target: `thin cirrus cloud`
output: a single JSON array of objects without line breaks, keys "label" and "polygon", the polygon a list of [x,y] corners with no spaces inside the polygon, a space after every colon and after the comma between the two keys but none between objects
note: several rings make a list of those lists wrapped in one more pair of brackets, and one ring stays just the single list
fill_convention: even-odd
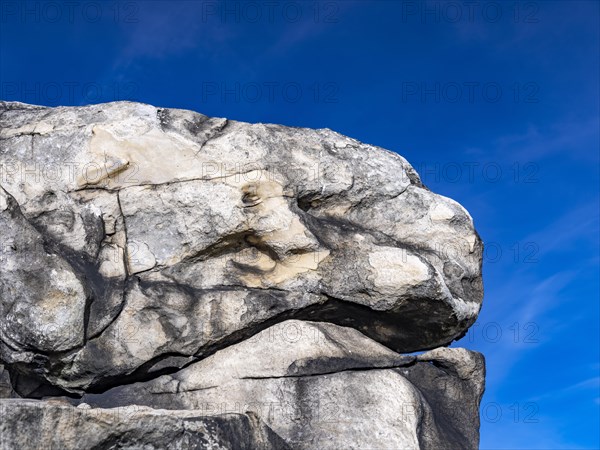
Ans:
[{"label": "thin cirrus cloud", "polygon": [[519,155],[519,160],[534,160],[558,154],[562,154],[568,157],[578,157],[593,161],[598,161],[598,152],[590,151],[597,143],[599,135],[599,129],[600,117],[594,116],[582,121],[574,121],[564,120],[549,124],[537,125],[532,123],[524,125],[514,132],[495,137],[490,146],[484,149],[475,146],[464,149],[464,153],[475,156],[491,155],[500,160],[514,158],[515,153]]},{"label": "thin cirrus cloud", "polygon": [[570,208],[563,215],[547,226],[540,230],[533,232],[524,239],[525,242],[533,242],[544,243],[539,248],[540,256],[552,252],[563,252],[571,250],[580,250],[583,243],[591,250],[598,246],[599,219],[597,215],[598,205],[598,195],[593,200],[589,200],[578,206]]},{"label": "thin cirrus cloud", "polygon": [[[587,378],[576,383],[557,389],[549,391],[541,395],[533,397],[529,400],[534,401],[541,401],[551,399],[555,401],[564,398],[570,398],[574,395],[584,392],[589,395],[592,400],[596,403],[599,403],[600,399],[598,396],[598,392],[600,389],[600,377],[598,376]],[[588,392],[593,390],[596,392]]]},{"label": "thin cirrus cloud", "polygon": [[[258,32],[266,36],[273,32],[273,40],[266,50],[261,50],[260,55],[265,59],[286,54],[289,50],[309,39],[315,39],[329,28],[331,24],[313,20],[310,9],[305,6],[304,15],[297,20],[284,20],[278,16],[276,21],[268,10],[263,8],[257,21],[249,20],[242,15],[239,4],[234,4],[239,8],[228,12],[221,11],[225,4],[219,6],[213,5],[208,10],[206,6],[215,2],[181,2],[165,7],[169,2],[144,2],[140,7],[135,23],[122,24],[122,31],[126,42],[121,53],[121,63],[133,58],[144,57],[162,59],[199,48],[208,49],[216,52],[228,47],[231,42],[244,36],[246,32]],[[280,16],[282,11],[276,10]]]},{"label": "thin cirrus cloud", "polygon": [[124,36],[125,44],[116,61],[117,65],[125,64],[129,61],[139,58],[164,59],[174,55],[178,55],[199,48],[212,49],[216,51],[235,36],[234,28],[216,18],[208,15],[203,2],[179,2],[168,7],[167,2],[145,2],[141,4],[135,23],[122,24],[122,32]]}]

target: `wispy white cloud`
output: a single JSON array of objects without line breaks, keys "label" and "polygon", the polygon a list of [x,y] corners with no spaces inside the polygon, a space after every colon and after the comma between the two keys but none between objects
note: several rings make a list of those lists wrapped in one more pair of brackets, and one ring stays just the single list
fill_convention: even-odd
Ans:
[{"label": "wispy white cloud", "polygon": [[591,397],[592,401],[597,401],[598,397],[598,392],[600,388],[600,376],[587,378],[576,383],[557,389],[549,391],[541,395],[529,398],[528,401],[537,402],[547,399],[559,400],[564,397],[570,397],[582,391],[594,390],[595,397]]},{"label": "wispy white cloud", "polygon": [[211,48],[217,51],[235,36],[235,28],[206,11],[206,2],[185,1],[179,2],[151,1],[153,2],[141,2],[136,23],[122,23],[122,29],[124,44],[120,54],[115,62],[117,66],[125,64],[139,58],[148,58],[163,59],[170,56],[177,55],[189,50],[199,48]]},{"label": "wispy white cloud", "polygon": [[506,160],[517,155],[520,161],[537,161],[543,158],[561,154],[568,158],[584,159],[590,162],[598,162],[597,144],[600,132],[600,117],[595,116],[583,121],[577,121],[565,120],[544,128],[532,124],[526,125],[521,133],[503,135],[495,139],[490,146],[485,148],[477,147],[469,147],[464,149],[466,154],[481,157],[493,157],[498,160]]},{"label": "wispy white cloud", "polygon": [[528,235],[523,238],[523,242],[533,242],[538,244],[539,248],[539,258],[553,252],[564,252],[578,248],[580,249],[583,242],[590,247],[590,254],[597,254],[592,249],[597,248],[600,237],[600,218],[598,217],[599,199],[598,194],[584,203],[577,205],[569,209],[560,217],[545,227]]},{"label": "wispy white cloud", "polygon": [[[513,374],[515,369],[526,358],[539,351],[542,346],[552,345],[552,337],[570,327],[572,323],[581,320],[581,309],[569,308],[569,315],[554,315],[556,311],[573,300],[564,296],[563,292],[577,282],[583,271],[593,269],[597,262],[593,260],[585,261],[578,260],[572,264],[566,263],[562,269],[543,276],[539,275],[545,271],[539,269],[544,263],[544,259],[563,252],[582,248],[590,248],[590,256],[597,247],[598,235],[597,201],[593,201],[569,210],[553,222],[541,229],[523,238],[522,242],[537,242],[540,250],[536,255],[537,263],[515,265],[510,254],[505,265],[487,265],[484,269],[484,274],[490,270],[496,271],[496,277],[501,277],[508,272],[510,274],[504,282],[495,284],[493,291],[486,293],[483,310],[479,320],[479,328],[474,328],[475,335],[479,337],[476,347],[486,355],[490,369],[488,373],[488,384],[492,390],[503,385]],[[526,342],[522,339],[514,343],[512,332],[508,327],[517,322],[521,327],[528,323],[538,324],[539,330],[535,337],[539,339],[539,343]],[[495,343],[481,338],[481,330],[492,321],[501,324],[504,338]],[[469,334],[456,344],[469,346]]]},{"label": "wispy white cloud", "polygon": [[[575,444],[562,430],[565,426],[552,414],[554,402],[560,403],[566,399],[588,399],[589,412],[598,406],[599,364],[591,365],[583,363],[574,373],[570,384],[554,385],[551,391],[541,392],[533,385],[529,391],[507,392],[507,386],[518,384],[523,370],[531,370],[531,360],[561,352],[559,348],[570,345],[569,339],[576,341],[574,327],[594,311],[598,298],[578,298],[576,303],[568,290],[579,284],[581,275],[598,269],[598,259],[594,256],[598,247],[598,197],[568,209],[554,221],[524,237],[523,241],[538,242],[538,264],[505,265],[497,268],[495,289],[487,295],[480,320],[480,330],[489,320],[501,324],[505,336],[497,342],[482,340],[480,332],[476,347],[486,355],[488,367],[484,402],[503,402],[504,413],[513,414],[508,408],[517,401],[521,406],[526,402],[534,402],[540,410],[538,423],[518,423],[504,418],[500,423],[483,423],[481,449],[569,449],[586,448]],[[528,323],[538,324],[534,338],[539,342],[525,342],[522,333],[517,343],[510,328],[513,323],[518,323],[520,327]],[[564,264],[556,271],[556,262],[546,264],[547,259],[554,259],[558,255],[564,256]],[[496,281],[508,271],[510,275],[504,283]],[[592,359],[597,347],[592,346],[589,350]],[[571,261],[567,259],[576,254],[578,259]],[[469,345],[466,337],[464,345]],[[592,329],[584,333],[593,333]]]},{"label": "wispy white cloud", "polygon": [[[560,305],[564,299],[561,295],[562,291],[576,279],[576,272],[568,270],[552,275],[536,282],[529,276],[519,276],[509,281],[501,291],[496,291],[492,297],[486,299],[487,304],[486,309],[480,318],[480,326],[474,329],[478,338],[477,349],[483,352],[487,359],[489,368],[487,383],[492,391],[503,386],[505,381],[510,379],[519,363],[534,352],[538,351],[541,346],[548,345],[551,335],[548,325],[552,324],[552,320],[548,320],[547,316]],[[491,321],[499,324],[503,334],[502,338],[497,340],[482,339],[483,335],[482,331]],[[521,334],[516,343],[514,339],[514,331],[509,328],[516,323]],[[526,330],[522,329],[527,323],[537,327]],[[532,332],[531,340],[523,339],[528,332]],[[458,345],[469,345],[468,334],[465,340],[465,344],[458,343]],[[495,335],[495,329],[490,327],[492,331],[491,335]]]}]

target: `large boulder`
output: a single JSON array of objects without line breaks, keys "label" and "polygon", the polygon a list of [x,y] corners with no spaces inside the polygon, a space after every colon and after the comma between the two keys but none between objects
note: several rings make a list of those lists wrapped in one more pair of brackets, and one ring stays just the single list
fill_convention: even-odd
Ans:
[{"label": "large boulder", "polygon": [[484,360],[478,353],[446,346],[463,335],[477,318],[482,302],[482,244],[467,211],[455,201],[428,191],[404,157],[324,129],[318,130],[239,122],[126,101],[80,107],[51,108],[0,101],[0,360],[0,450],[24,448],[165,448],[476,449],[479,441],[479,405],[484,387]]},{"label": "large boulder", "polygon": [[57,449],[66,450],[99,449],[156,450],[170,449],[177,450],[286,450],[290,447],[252,414],[199,415],[193,411],[162,411],[144,407],[132,406],[110,409],[93,409],[83,404],[76,408],[70,405],[53,401],[44,402],[35,400],[0,400],[0,450],[33,449]]},{"label": "large boulder", "polygon": [[484,364],[480,354],[462,349],[439,348],[418,356],[400,355],[375,342],[354,329],[331,324],[290,320],[266,329],[252,338],[231,346],[174,374],[162,376],[151,381],[117,387],[100,394],[86,394],[81,401],[96,407],[120,407],[133,404],[176,410],[185,409],[201,411],[205,414],[252,412],[258,416],[276,433],[295,449],[365,449],[372,448],[394,450],[401,448],[433,450],[462,448],[475,449],[478,444],[479,405],[484,385]]},{"label": "large boulder", "polygon": [[81,107],[51,108],[0,102],[1,225],[7,232],[0,271],[1,359],[22,373],[72,393],[99,390],[179,368],[258,332],[271,324],[290,318],[323,321],[353,327],[398,352],[409,352],[442,346],[461,336],[476,319],[482,301],[481,270],[482,245],[469,215],[458,203],[429,191],[406,160],[399,155],[329,131],[235,122],[181,110],[163,109],[139,103],[120,102]]}]

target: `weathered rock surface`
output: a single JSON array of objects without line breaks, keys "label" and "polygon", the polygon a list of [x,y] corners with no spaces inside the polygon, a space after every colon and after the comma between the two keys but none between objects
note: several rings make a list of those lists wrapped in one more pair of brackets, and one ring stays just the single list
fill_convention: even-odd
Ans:
[{"label": "weathered rock surface", "polygon": [[[271,414],[257,407],[248,407],[293,448],[476,448],[478,439],[478,404],[483,391],[483,359],[464,350],[439,348],[462,336],[476,319],[483,297],[481,278],[482,245],[468,213],[458,203],[427,190],[410,164],[401,156],[324,129],[317,130],[229,121],[192,112],[127,102],[79,107],[50,108],[0,101],[0,329],[0,397],[84,399],[97,406],[122,407],[135,404],[212,416],[204,405],[273,402],[285,406],[285,413]],[[24,403],[23,410],[44,409],[41,426],[51,428],[65,410],[44,404]],[[296,342],[264,337],[283,330],[301,330]],[[327,401],[335,405],[340,421],[323,422]],[[125,422],[123,434],[141,436],[145,429]],[[436,348],[419,357],[400,354]],[[77,421],[82,434],[95,425]],[[188,419],[175,418],[180,430]],[[164,412],[149,412],[168,422]],[[141,440],[130,448],[146,448]]]},{"label": "weathered rock surface", "polygon": [[289,449],[288,445],[253,415],[231,414],[208,416],[200,416],[195,411],[161,411],[145,407],[133,406],[111,409],[92,409],[85,405],[77,407],[53,401],[46,402],[33,400],[0,400],[0,450],[27,449],[69,450],[92,449],[128,449],[161,450],[167,448],[181,450],[197,449],[224,450],[262,450]]},{"label": "weathered rock surface", "polygon": [[353,327],[398,351],[412,351],[444,345],[461,335],[475,319],[481,304],[481,244],[467,212],[455,202],[426,190],[405,158],[329,131],[227,121],[187,111],[161,109],[142,104],[119,102],[78,108],[45,108],[5,102],[1,107],[0,155],[3,169],[1,199],[2,228],[8,232],[1,278],[3,359],[72,392],[111,385],[113,377],[157,371],[156,366],[174,368],[256,332],[282,317],[324,320]]},{"label": "weathered rock surface", "polygon": [[6,370],[2,364],[0,364],[0,399],[11,398],[16,397],[16,393],[14,391],[12,386],[9,372]]},{"label": "weathered rock surface", "polygon": [[172,375],[165,375],[151,381],[118,387],[101,394],[84,396],[83,401],[93,406],[112,407],[135,403],[157,408],[198,410],[208,414],[252,411],[295,449],[336,449],[345,448],[368,449],[455,449],[458,442],[464,448],[478,448],[479,402],[483,393],[484,373],[483,359],[479,354],[462,349],[440,348],[418,356],[400,355],[377,343],[353,329],[325,323],[305,322],[292,320],[278,324],[241,343],[229,347]]}]

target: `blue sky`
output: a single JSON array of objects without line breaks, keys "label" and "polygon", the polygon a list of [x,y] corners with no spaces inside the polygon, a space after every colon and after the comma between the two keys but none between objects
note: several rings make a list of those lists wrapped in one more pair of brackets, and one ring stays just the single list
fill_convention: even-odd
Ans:
[{"label": "blue sky", "polygon": [[594,1],[480,2],[345,1],[223,2],[200,1],[42,2],[0,2],[0,98],[49,105],[77,105],[124,99],[137,100],[160,106],[192,109],[205,114],[252,122],[270,122],[330,129],[403,154],[417,169],[430,189],[460,201],[470,212],[487,247],[484,265],[485,301],[478,323],[458,344],[484,352],[488,363],[487,389],[482,404],[482,449],[599,449],[599,331],[599,3]]}]

